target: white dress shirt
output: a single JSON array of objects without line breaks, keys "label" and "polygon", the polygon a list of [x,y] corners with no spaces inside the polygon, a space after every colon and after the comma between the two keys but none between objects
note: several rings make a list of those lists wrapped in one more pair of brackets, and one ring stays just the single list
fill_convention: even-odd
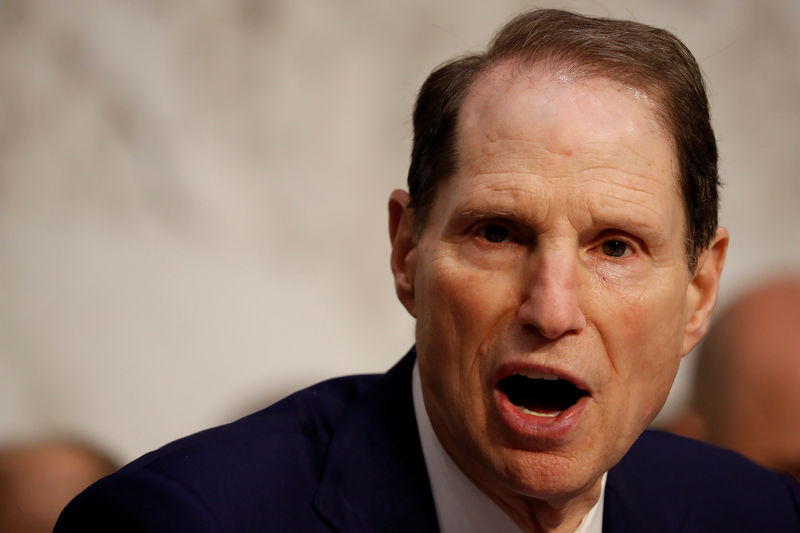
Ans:
[{"label": "white dress shirt", "polygon": [[[458,467],[444,450],[433,429],[423,402],[418,366],[415,361],[412,381],[413,401],[419,434],[438,519],[439,527],[442,533],[518,533],[522,530],[500,507],[472,483],[472,482]],[[602,479],[601,494],[597,502],[585,515],[575,533],[602,533],[603,504],[605,491],[606,473]]]}]

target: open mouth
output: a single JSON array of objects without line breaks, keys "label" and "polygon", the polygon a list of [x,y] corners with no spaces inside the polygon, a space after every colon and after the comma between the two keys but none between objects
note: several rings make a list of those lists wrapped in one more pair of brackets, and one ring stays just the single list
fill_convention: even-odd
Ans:
[{"label": "open mouth", "polygon": [[515,373],[499,381],[498,387],[518,409],[524,413],[544,417],[556,417],[578,402],[582,397],[588,395],[588,392],[577,387],[569,381],[555,376],[542,374],[524,375],[520,373]]}]

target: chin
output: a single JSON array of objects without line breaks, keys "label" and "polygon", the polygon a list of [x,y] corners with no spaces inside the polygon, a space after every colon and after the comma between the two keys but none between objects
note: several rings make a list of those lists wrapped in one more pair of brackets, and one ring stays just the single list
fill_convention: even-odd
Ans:
[{"label": "chin", "polygon": [[[599,481],[606,469],[598,465],[605,462],[590,457],[585,453],[580,456],[580,460],[553,452],[538,452],[515,449],[506,449],[490,458],[467,460],[471,468],[462,468],[474,482],[493,498],[502,500],[522,497],[545,501],[552,505],[561,505],[592,488]],[[474,467],[481,463],[483,467],[476,471]]]},{"label": "chin", "polygon": [[599,481],[604,471],[596,468],[592,468],[586,458],[582,458],[587,464],[576,464],[576,460],[566,457],[560,456],[547,452],[516,452],[522,456],[515,459],[516,466],[509,465],[508,473],[512,476],[510,480],[509,488],[522,495],[527,497],[555,502],[561,499],[569,500],[589,489]]}]

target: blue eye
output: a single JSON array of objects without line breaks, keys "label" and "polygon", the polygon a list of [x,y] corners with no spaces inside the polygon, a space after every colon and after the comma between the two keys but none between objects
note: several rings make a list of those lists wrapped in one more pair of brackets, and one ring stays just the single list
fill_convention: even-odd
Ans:
[{"label": "blue eye", "polygon": [[500,243],[508,241],[511,237],[509,230],[504,226],[496,224],[489,224],[480,229],[479,235],[489,242],[496,243]]},{"label": "blue eye", "polygon": [[602,247],[603,253],[609,256],[614,257],[621,257],[625,255],[629,247],[624,241],[612,239],[603,242]]}]

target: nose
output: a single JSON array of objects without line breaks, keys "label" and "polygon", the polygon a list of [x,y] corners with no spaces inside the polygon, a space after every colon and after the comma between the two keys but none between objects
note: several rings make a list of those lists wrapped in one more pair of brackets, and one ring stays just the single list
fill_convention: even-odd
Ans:
[{"label": "nose", "polygon": [[581,286],[577,258],[574,253],[561,249],[548,255],[541,254],[538,258],[531,258],[535,264],[531,267],[521,304],[518,310],[518,317],[525,324],[536,328],[543,337],[554,340],[564,335],[581,332],[586,326],[586,319],[581,307],[580,296]]}]

